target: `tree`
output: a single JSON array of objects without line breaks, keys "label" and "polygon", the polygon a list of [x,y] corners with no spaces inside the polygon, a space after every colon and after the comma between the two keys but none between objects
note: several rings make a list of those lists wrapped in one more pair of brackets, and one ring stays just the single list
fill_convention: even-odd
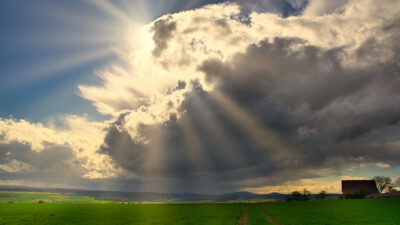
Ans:
[{"label": "tree", "polygon": [[293,191],[291,194],[291,199],[294,201],[298,201],[302,200],[302,195],[301,193],[297,191]]},{"label": "tree", "polygon": [[378,190],[382,193],[384,190],[389,188],[391,184],[391,179],[389,177],[381,176],[376,176],[371,179],[375,180]]},{"label": "tree", "polygon": [[309,191],[305,188],[304,187],[303,193],[301,197],[303,201],[306,201],[311,200],[311,192]]},{"label": "tree", "polygon": [[304,188],[303,193],[302,193],[298,191],[293,191],[291,194],[291,196],[286,198],[286,201],[306,201],[311,200],[311,195],[310,190],[309,192],[306,188],[305,190]]},{"label": "tree", "polygon": [[325,200],[327,196],[327,194],[325,190],[322,190],[321,192],[316,195],[316,199],[319,200]]}]

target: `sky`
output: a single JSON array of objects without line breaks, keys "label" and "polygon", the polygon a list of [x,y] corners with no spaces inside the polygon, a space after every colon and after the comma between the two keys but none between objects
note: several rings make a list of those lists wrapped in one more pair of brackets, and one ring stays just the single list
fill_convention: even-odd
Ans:
[{"label": "sky", "polygon": [[0,185],[178,193],[224,193],[236,191],[250,191],[260,193],[280,192],[285,193],[306,188],[316,193],[322,190],[332,193],[341,193],[340,180],[345,179],[368,179],[379,174],[392,178],[394,187],[400,186],[400,2],[395,0],[374,1],[370,0],[235,0],[231,1],[181,0],[81,0],[61,1],[39,0],[29,1],[15,0],[0,2]]}]

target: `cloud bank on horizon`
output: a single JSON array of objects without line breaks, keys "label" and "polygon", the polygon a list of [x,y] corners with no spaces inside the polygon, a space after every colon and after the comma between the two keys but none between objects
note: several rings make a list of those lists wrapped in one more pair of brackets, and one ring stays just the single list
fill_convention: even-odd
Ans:
[{"label": "cloud bank on horizon", "polygon": [[145,26],[131,31],[132,41],[117,48],[120,60],[95,71],[102,82],[97,85],[79,85],[80,96],[92,102],[99,112],[113,118],[106,121],[93,121],[81,116],[67,115],[45,124],[7,118],[0,118],[0,184],[23,185],[38,185],[142,191],[185,192],[225,192],[239,190],[290,192],[290,188],[308,187],[317,192],[322,187],[331,192],[340,192],[337,181],[316,181],[325,177],[345,177],[344,168],[353,167],[385,168],[392,173],[399,173],[400,160],[400,2],[395,0],[374,1],[370,0],[312,1],[240,1],[207,5],[200,8],[165,15]]}]

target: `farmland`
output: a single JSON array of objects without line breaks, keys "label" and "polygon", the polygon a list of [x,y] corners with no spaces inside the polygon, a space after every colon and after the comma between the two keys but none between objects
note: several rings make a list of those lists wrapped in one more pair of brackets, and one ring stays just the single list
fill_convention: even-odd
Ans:
[{"label": "farmland", "polygon": [[49,224],[55,224],[59,225],[68,224],[90,224],[103,225],[128,224],[137,225],[142,224],[144,225],[151,224],[198,225],[202,224],[206,225],[221,225],[236,224],[244,208],[244,204],[215,203],[217,204],[117,204],[99,204],[49,203],[40,204],[36,203],[20,203],[8,204],[0,204],[0,224],[14,225],[15,224],[38,224],[42,225]]},{"label": "farmland", "polygon": [[256,204],[249,204],[248,208],[247,209],[247,221],[246,225],[261,225],[259,224],[268,225],[273,225],[267,218],[258,208]]},{"label": "farmland", "polygon": [[298,202],[263,203],[258,205],[282,224],[344,224],[342,225],[351,224],[394,224],[400,224],[400,218],[399,214],[400,210],[400,199],[355,199],[351,200],[338,200],[320,201]]},{"label": "farmland", "polygon": [[174,204],[148,204],[105,202],[75,203],[47,202],[43,203],[29,202],[0,203],[0,225],[5,224],[96,224],[104,225],[109,224],[119,224],[146,225],[150,224],[199,225],[233,225],[242,224],[242,215],[246,207],[246,225],[275,224],[262,211],[270,215],[282,225],[307,224],[400,224],[400,218],[397,214],[400,210],[400,199],[360,199],[358,200],[337,200],[294,202],[230,203],[196,203]]}]

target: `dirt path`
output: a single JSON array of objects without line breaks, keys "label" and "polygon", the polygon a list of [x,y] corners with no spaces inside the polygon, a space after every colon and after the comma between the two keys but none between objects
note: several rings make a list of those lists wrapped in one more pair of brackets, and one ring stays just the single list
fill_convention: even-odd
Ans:
[{"label": "dirt path", "polygon": [[242,216],[242,220],[240,224],[242,225],[246,225],[247,219],[247,205],[244,209]]},{"label": "dirt path", "polygon": [[259,206],[257,205],[256,205],[259,210],[274,224],[277,225],[281,225],[279,222],[270,215],[263,209]]}]

